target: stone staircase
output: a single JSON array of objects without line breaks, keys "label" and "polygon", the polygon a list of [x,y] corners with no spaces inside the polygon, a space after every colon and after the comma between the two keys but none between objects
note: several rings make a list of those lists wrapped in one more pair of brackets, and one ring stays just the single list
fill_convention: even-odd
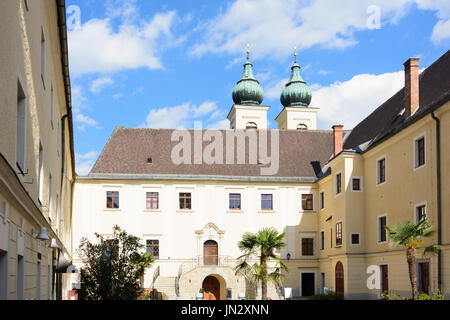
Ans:
[{"label": "stone staircase", "polygon": [[153,288],[158,290],[158,291],[166,294],[168,299],[171,300],[176,300],[177,298],[175,285],[176,281],[176,277],[160,276],[156,279],[156,280],[153,286]]}]

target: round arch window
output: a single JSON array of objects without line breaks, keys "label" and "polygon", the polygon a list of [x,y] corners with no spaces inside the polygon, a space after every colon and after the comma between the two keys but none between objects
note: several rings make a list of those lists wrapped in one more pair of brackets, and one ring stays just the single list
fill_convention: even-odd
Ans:
[{"label": "round arch window", "polygon": [[248,122],[246,125],[246,129],[257,129],[257,124],[254,122]]},{"label": "round arch window", "polygon": [[300,123],[299,125],[298,123],[297,130],[307,130],[308,128],[306,124]]}]

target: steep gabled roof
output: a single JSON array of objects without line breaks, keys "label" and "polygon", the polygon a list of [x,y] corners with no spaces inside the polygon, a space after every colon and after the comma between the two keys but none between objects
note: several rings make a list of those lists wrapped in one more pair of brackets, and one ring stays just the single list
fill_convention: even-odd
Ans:
[{"label": "steep gabled roof", "polygon": [[420,74],[419,79],[419,102],[420,106],[416,112],[407,119],[404,115],[404,87],[380,106],[354,128],[344,143],[344,149],[354,149],[361,145],[366,143],[368,148],[372,147],[379,142],[403,129],[429,113],[435,108],[449,100],[450,96],[450,49],[429,67]]},{"label": "steep gabled roof", "polygon": [[[248,164],[248,146],[246,150],[246,164],[187,164],[175,165],[171,159],[172,150],[179,142],[170,140],[174,130],[168,129],[153,129],[117,127],[112,134],[102,153],[91,171],[90,176],[105,174],[161,175],[200,175],[223,176],[251,176],[256,177],[261,176],[261,164]],[[328,161],[333,149],[333,131],[321,131],[279,130],[279,171],[272,177],[305,177],[316,178],[322,166]],[[220,130],[224,140],[223,155],[224,163],[226,159],[226,150],[225,143],[227,130]],[[191,159],[193,159],[194,147],[194,130],[189,130],[192,141]],[[267,130],[268,141],[274,130]],[[152,164],[147,163],[147,158],[152,158]],[[210,142],[203,142],[204,148]],[[237,143],[235,143],[235,156],[236,154]],[[267,149],[271,150],[270,142]]]}]

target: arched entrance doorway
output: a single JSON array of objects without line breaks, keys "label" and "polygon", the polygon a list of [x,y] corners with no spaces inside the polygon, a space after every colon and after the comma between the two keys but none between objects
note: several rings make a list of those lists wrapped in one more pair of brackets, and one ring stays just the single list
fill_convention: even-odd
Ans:
[{"label": "arched entrance doorway", "polygon": [[204,241],[203,250],[204,265],[217,265],[218,263],[218,245],[216,241],[213,240],[209,240],[205,242]]},{"label": "arched entrance doorway", "polygon": [[204,300],[220,300],[220,283],[218,279],[214,276],[209,275],[205,278],[202,284],[202,288],[204,296]]},{"label": "arched entrance doorway", "polygon": [[335,289],[337,294],[339,294],[343,299],[344,295],[344,271],[343,264],[339,261],[338,261],[335,268]]}]

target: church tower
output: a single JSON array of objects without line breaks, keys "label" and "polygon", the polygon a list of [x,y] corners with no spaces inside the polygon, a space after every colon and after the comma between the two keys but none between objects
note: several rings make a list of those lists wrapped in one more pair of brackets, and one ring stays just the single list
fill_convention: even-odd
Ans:
[{"label": "church tower", "polygon": [[309,107],[312,97],[311,91],[302,77],[300,73],[300,66],[297,62],[297,52],[294,53],[295,61],[291,68],[291,75],[289,81],[282,92],[280,99],[282,104],[284,107],[275,120],[278,122],[278,128],[282,129],[317,130],[317,113],[320,108],[315,108]]},{"label": "church tower", "polygon": [[253,71],[253,67],[249,57],[250,50],[247,47],[247,57],[242,76],[233,90],[232,95],[234,103],[227,117],[230,121],[230,129],[247,129],[251,128],[260,129],[267,129],[267,112],[270,107],[260,105],[264,98],[264,93],[262,88],[254,76]]}]

